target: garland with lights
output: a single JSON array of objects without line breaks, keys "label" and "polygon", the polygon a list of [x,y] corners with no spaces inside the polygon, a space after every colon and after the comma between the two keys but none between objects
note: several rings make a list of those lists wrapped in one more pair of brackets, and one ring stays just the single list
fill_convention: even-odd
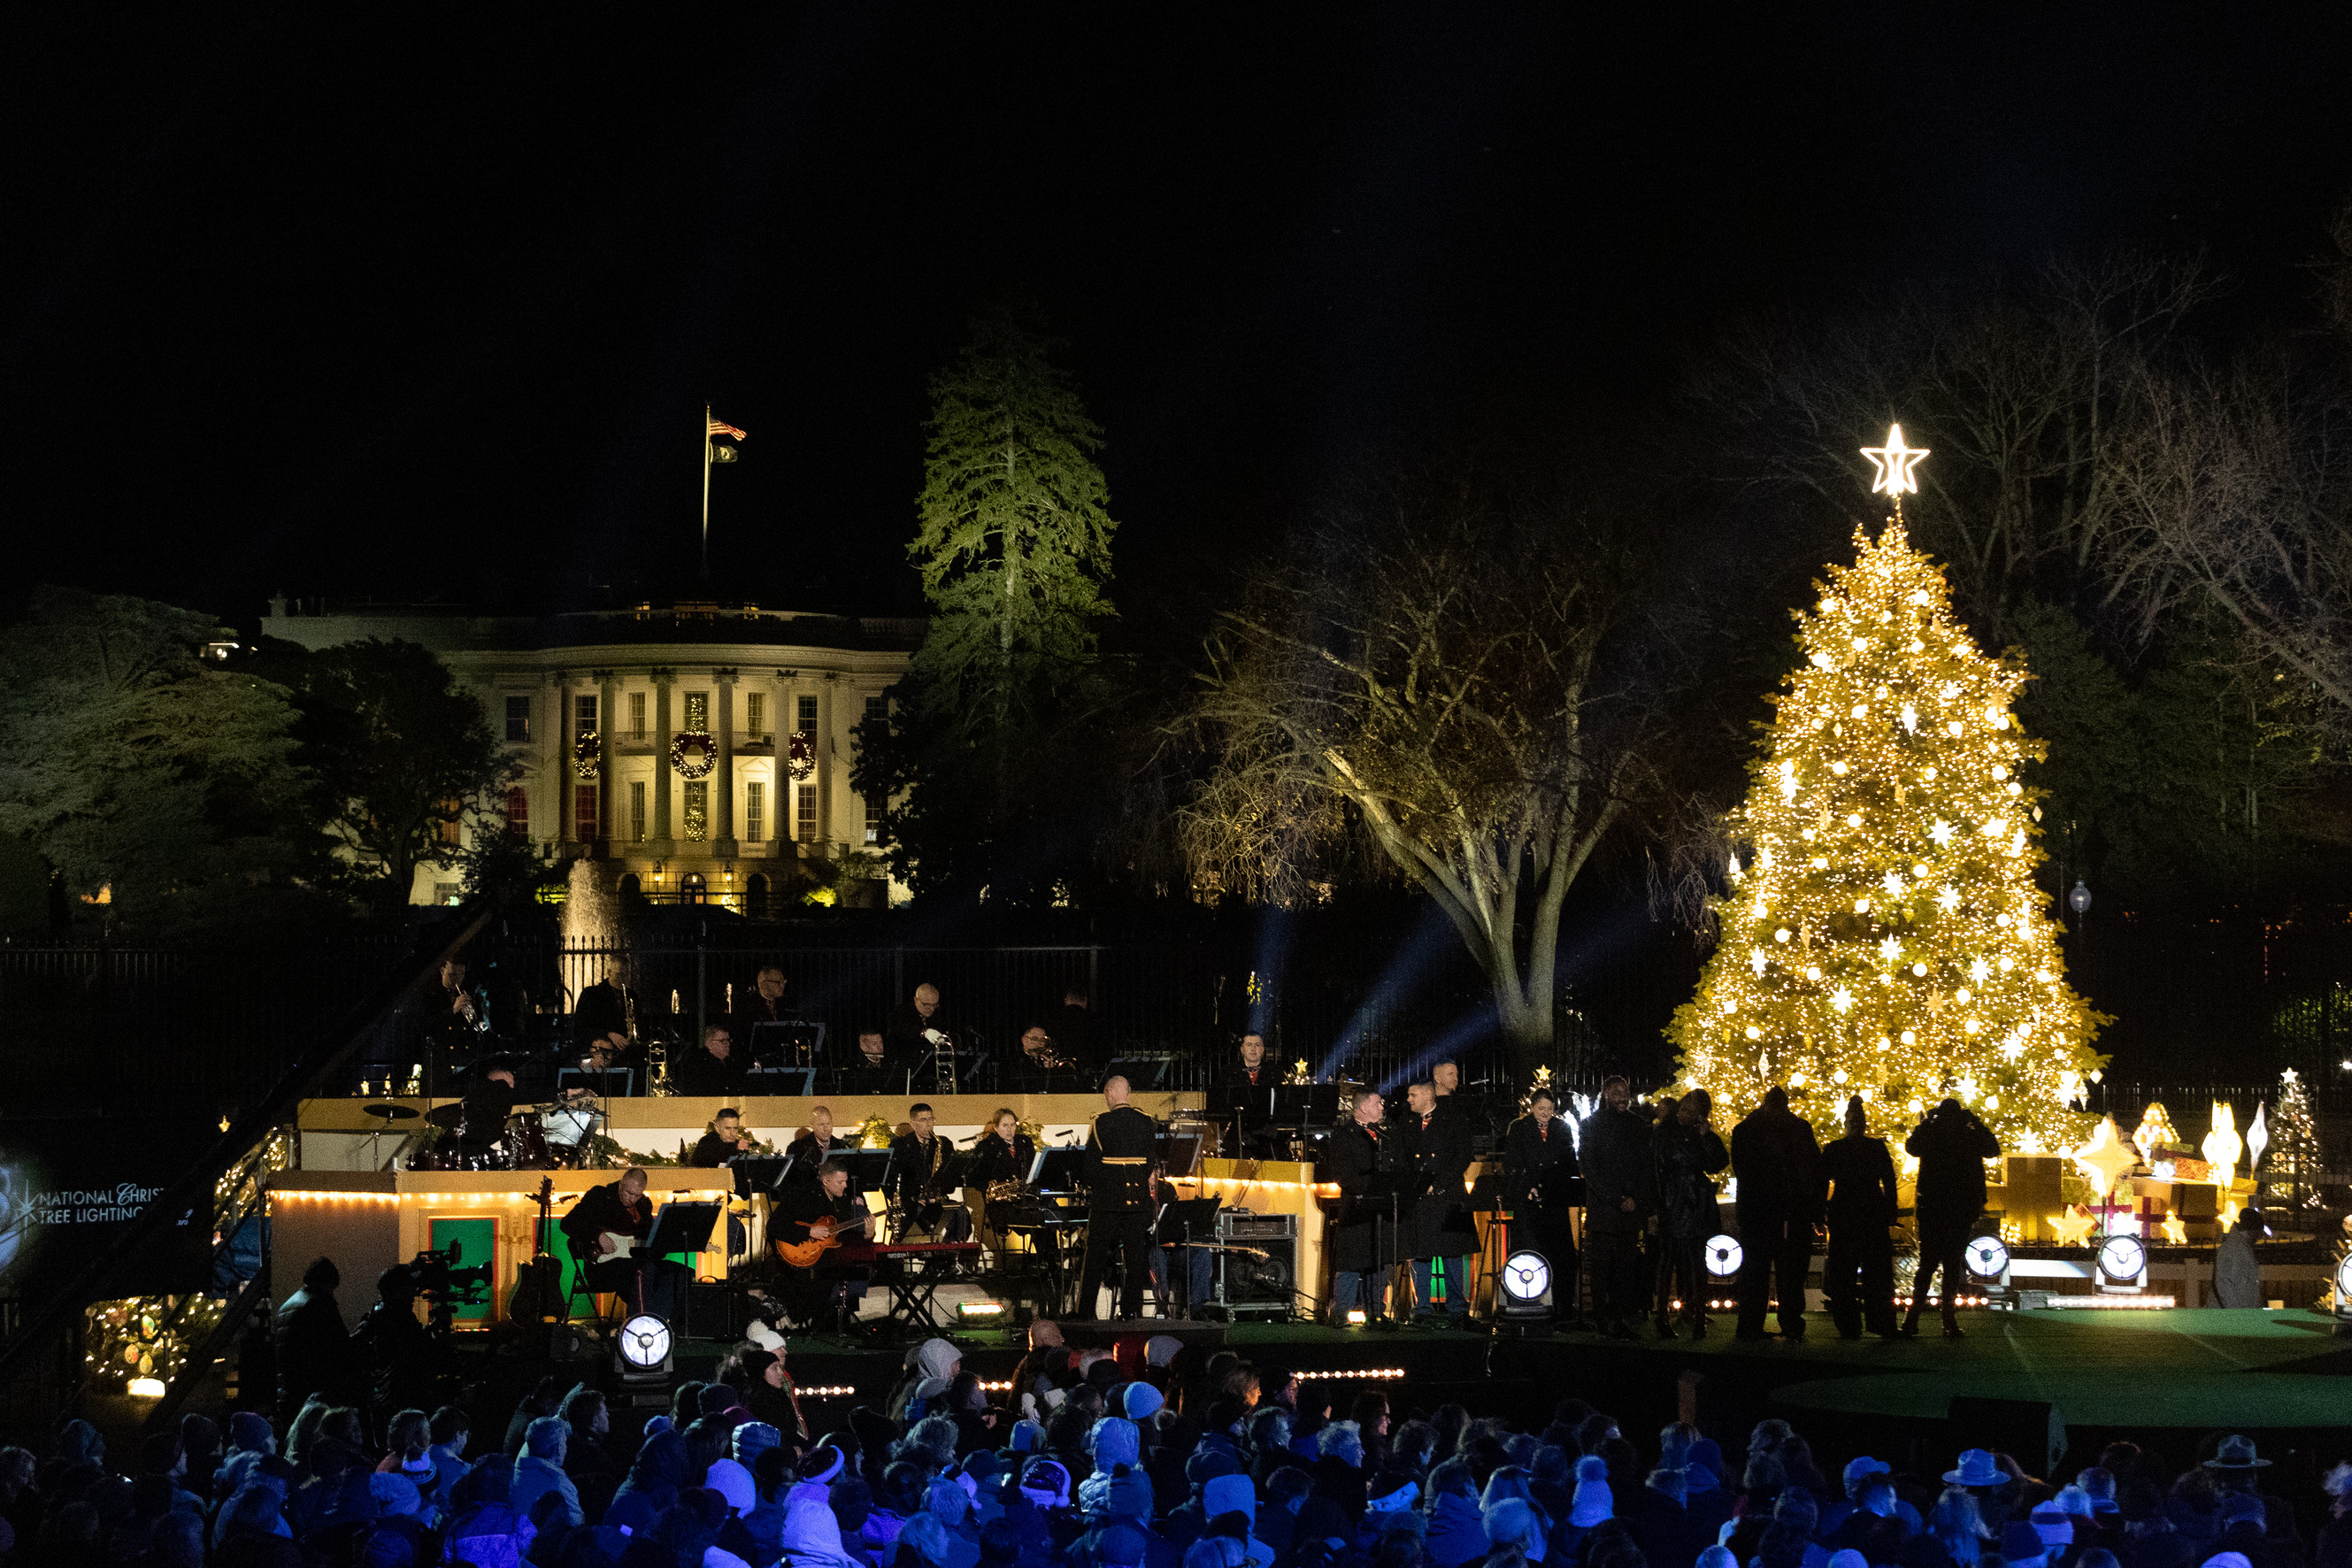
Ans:
[{"label": "garland with lights", "polygon": [[1746,800],[1727,821],[1734,843],[1727,893],[1713,904],[1722,934],[1692,1001],[1677,1010],[1667,1033],[1679,1048],[1678,1077],[1739,1116],[1775,1083],[1823,1137],[1836,1137],[1849,1095],[1865,1102],[1872,1133],[1901,1140],[1927,1106],[1949,1094],[1979,1111],[2009,1152],[2062,1152],[2081,1142],[2090,1119],[2070,1107],[2105,1061],[2090,1046],[2105,1019],[2068,986],[2046,896],[2035,885],[2040,793],[2019,779],[2020,764],[2043,757],[2009,710],[2027,671],[1980,652],[1953,616],[1942,571],[1906,542],[1898,492],[1915,488],[1898,426],[1874,458],[1898,495],[1896,512],[1875,541],[1857,528],[1855,564],[1832,567],[1816,609],[1796,614],[1804,659],[1782,692]]},{"label": "garland with lights", "polygon": [[709,732],[697,730],[682,731],[673,737],[669,754],[671,765],[683,779],[696,780],[707,777],[714,769],[718,752],[715,740]]},{"label": "garland with lights", "polygon": [[598,732],[584,731],[576,734],[573,751],[573,763],[576,778],[583,782],[591,782],[596,778],[601,763],[601,743]]}]

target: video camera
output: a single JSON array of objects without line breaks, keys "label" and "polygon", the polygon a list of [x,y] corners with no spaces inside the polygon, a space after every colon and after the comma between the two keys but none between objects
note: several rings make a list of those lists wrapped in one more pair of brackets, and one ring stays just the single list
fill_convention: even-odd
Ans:
[{"label": "video camera", "polygon": [[420,1251],[408,1267],[415,1294],[427,1300],[436,1310],[454,1306],[481,1304],[490,1288],[492,1267],[488,1262],[461,1268],[462,1244],[453,1239],[445,1249]]}]

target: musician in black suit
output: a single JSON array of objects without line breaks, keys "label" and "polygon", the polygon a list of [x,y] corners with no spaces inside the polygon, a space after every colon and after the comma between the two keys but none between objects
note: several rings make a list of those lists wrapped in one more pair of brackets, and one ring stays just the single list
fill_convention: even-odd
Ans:
[{"label": "musician in black suit", "polygon": [[950,1142],[935,1134],[935,1112],[929,1103],[917,1103],[909,1109],[909,1131],[893,1139],[886,1197],[894,1213],[894,1241],[919,1232],[932,1239],[953,1242],[970,1239],[970,1215],[961,1205],[951,1205],[944,1200],[954,1183],[954,1152]]},{"label": "musician in black suit", "polygon": [[1421,1312],[1435,1314],[1432,1293],[1434,1260],[1442,1259],[1446,1285],[1444,1314],[1455,1327],[1466,1326],[1472,1289],[1470,1258],[1478,1247],[1464,1181],[1474,1152],[1470,1128],[1449,1100],[1439,1099],[1431,1081],[1422,1080],[1408,1088],[1409,1112],[1400,1131],[1400,1163],[1414,1173],[1423,1192],[1409,1209],[1403,1251],[1412,1262]]},{"label": "musician in black suit", "polygon": [[859,1144],[853,1139],[835,1135],[832,1111],[821,1104],[811,1110],[809,1126],[788,1144],[784,1152],[790,1163],[787,1182],[814,1184],[821,1163],[834,1153],[855,1150]]},{"label": "musician in black suit", "polygon": [[938,1058],[944,1052],[952,1061],[954,1046],[941,1006],[941,994],[936,985],[927,983],[917,986],[910,1002],[893,1011],[886,1031],[886,1045],[892,1057],[913,1067],[917,1083],[941,1092],[943,1087],[938,1068]]},{"label": "musician in black suit", "polygon": [[1097,1292],[1106,1280],[1110,1252],[1115,1248],[1121,1254],[1122,1276],[1118,1316],[1129,1320],[1139,1316],[1148,1273],[1151,1202],[1149,1180],[1157,1126],[1153,1119],[1129,1104],[1129,1086],[1125,1077],[1112,1077],[1104,1087],[1107,1110],[1096,1117],[1087,1146],[1089,1205],[1087,1234],[1076,1317],[1096,1320]]},{"label": "musician in black suit", "polygon": [[814,1182],[789,1185],[778,1198],[771,1218],[770,1248],[832,1237],[844,1244],[842,1248],[829,1249],[813,1265],[790,1269],[801,1288],[801,1303],[807,1312],[838,1310],[855,1317],[871,1273],[862,1244],[870,1244],[875,1236],[861,1194],[849,1192],[849,1166],[835,1159],[824,1161]]},{"label": "musician in black suit", "polygon": [[[963,1161],[963,1179],[966,1207],[984,1246],[993,1250],[1001,1247],[1001,1226],[990,1215],[987,1193],[1000,1183],[1025,1184],[1035,1158],[1035,1142],[1020,1130],[1017,1113],[1007,1107],[995,1111],[987,1129]],[[1008,1206],[1000,1199],[997,1208]]]},{"label": "musician in black suit", "polygon": [[1091,1010],[1089,992],[1075,985],[1066,990],[1057,1016],[1048,1026],[1055,1051],[1083,1077],[1099,1073],[1106,1065]]},{"label": "musician in black suit", "polygon": [[581,991],[572,1014],[574,1045],[584,1052],[593,1042],[604,1041],[614,1057],[629,1049],[633,1034],[628,1024],[635,1006],[629,986],[630,968],[625,957],[613,960],[603,981]]},{"label": "musician in black suit", "polygon": [[837,1071],[835,1092],[845,1095],[883,1095],[905,1092],[909,1081],[911,1060],[890,1047],[885,1032],[878,1028],[866,1028],[857,1035],[857,1049]]},{"label": "musician in black suit", "polygon": [[1229,1106],[1245,1098],[1247,1108],[1234,1114],[1236,1153],[1243,1157],[1270,1158],[1274,1153],[1275,1129],[1270,1108],[1270,1091],[1284,1080],[1276,1065],[1270,1058],[1263,1035],[1254,1031],[1244,1034],[1221,1079],[1229,1098],[1224,1103]]},{"label": "musician in black suit", "polygon": [[1558,1116],[1558,1100],[1549,1089],[1538,1088],[1531,1096],[1529,1112],[1508,1124],[1504,1140],[1505,1194],[1515,1221],[1514,1246],[1526,1246],[1542,1254],[1551,1266],[1555,1319],[1573,1317],[1579,1261],[1571,1211],[1582,1195],[1570,1125]]},{"label": "musician in black suit", "polygon": [[655,1208],[646,1194],[647,1175],[643,1169],[631,1167],[615,1181],[589,1189],[558,1224],[592,1291],[616,1294],[620,1316],[646,1310],[677,1323],[689,1269],[667,1259],[649,1258],[640,1246],[653,1234]]},{"label": "musician in black suit", "polygon": [[1350,1120],[1331,1134],[1325,1146],[1323,1167],[1318,1178],[1339,1185],[1340,1197],[1329,1203],[1330,1220],[1326,1235],[1326,1252],[1334,1274],[1328,1318],[1335,1326],[1345,1324],[1347,1311],[1361,1304],[1370,1314],[1384,1312],[1389,1273],[1399,1254],[1399,1215],[1389,1198],[1372,1198],[1365,1191],[1370,1178],[1394,1169],[1395,1151],[1381,1126],[1385,1100],[1377,1089],[1364,1089],[1355,1096]]},{"label": "musician in black suit", "polygon": [[1021,1036],[1021,1054],[1004,1072],[1004,1087],[1008,1092],[1021,1094],[1076,1093],[1088,1091],[1092,1086],[1087,1070],[1039,1024],[1030,1024]]}]

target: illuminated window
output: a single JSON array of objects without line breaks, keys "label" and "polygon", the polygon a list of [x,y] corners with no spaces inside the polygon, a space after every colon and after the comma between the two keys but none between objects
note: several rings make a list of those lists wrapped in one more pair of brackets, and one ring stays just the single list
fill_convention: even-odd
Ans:
[{"label": "illuminated window", "polygon": [[643,692],[628,693],[627,701],[630,731],[635,740],[643,741],[646,733],[646,695]]},{"label": "illuminated window", "polygon": [[818,699],[813,695],[802,695],[797,698],[797,728],[802,731],[814,732],[818,723]]},{"label": "illuminated window", "polygon": [[528,793],[521,785],[509,788],[505,800],[505,819],[508,831],[518,837],[527,837],[529,834]]},{"label": "illuminated window", "polygon": [[598,729],[598,696],[591,694],[576,696],[575,700],[575,733],[593,733]]},{"label": "illuminated window", "polygon": [[646,836],[646,782],[640,780],[629,783],[629,796],[630,837],[633,842],[645,842]]},{"label": "illuminated window", "polygon": [[583,842],[594,839],[598,835],[598,786],[592,783],[577,784],[574,788],[574,817],[576,839]]},{"label": "illuminated window", "polygon": [[797,839],[804,844],[817,842],[817,788],[813,783],[797,785]]},{"label": "illuminated window", "polygon": [[439,843],[445,846],[461,846],[463,841],[460,816],[463,803],[453,797],[442,799],[436,805],[436,835]]},{"label": "illuminated window", "polygon": [[878,799],[867,797],[864,800],[865,844],[870,847],[882,845],[883,840],[883,803]]},{"label": "illuminated window", "polygon": [[512,743],[529,742],[530,738],[530,721],[531,700],[528,695],[511,696],[505,698],[505,721],[506,740]]},{"label": "illuminated window", "polygon": [[750,692],[745,697],[745,729],[749,737],[755,741],[764,738],[766,731],[764,693]]},{"label": "illuminated window", "polygon": [[709,693],[701,691],[688,691],[684,696],[683,710],[685,721],[684,727],[688,732],[706,731],[709,729]]},{"label": "illuminated window", "polygon": [[743,837],[746,842],[761,842],[764,838],[765,791],[764,782],[754,780],[746,782],[744,788]]}]

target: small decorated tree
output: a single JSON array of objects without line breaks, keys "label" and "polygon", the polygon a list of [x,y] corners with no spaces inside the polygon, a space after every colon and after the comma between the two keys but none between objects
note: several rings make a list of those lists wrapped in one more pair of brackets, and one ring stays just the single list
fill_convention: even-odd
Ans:
[{"label": "small decorated tree", "polygon": [[1899,426],[1872,456],[1897,510],[1875,541],[1857,529],[1853,566],[1833,567],[1815,609],[1796,614],[1804,659],[1781,694],[1745,802],[1731,814],[1731,890],[1715,904],[1722,934],[1693,998],[1670,1025],[1684,1084],[1706,1089],[1737,1117],[1776,1083],[1823,1136],[1835,1136],[1848,1095],[1866,1101],[1873,1132],[1901,1137],[1927,1105],[1950,1093],[1980,1113],[2010,1152],[2060,1152],[2079,1143],[2090,1120],[2069,1107],[2103,1060],[2090,1047],[2102,1020],[2067,984],[2047,898],[2037,887],[2039,794],[2020,777],[2021,765],[2042,755],[2010,710],[2025,669],[1981,653],[1954,617],[1941,569],[1907,542],[1898,503],[1920,452],[1903,447]]},{"label": "small decorated tree", "polygon": [[2289,1068],[2283,1073],[2278,1099],[2270,1121],[2271,1137],[2261,1189],[2265,1208],[2304,1209],[2319,1207],[2322,1197],[2315,1178],[2323,1166],[2319,1142],[2305,1087],[2295,1069]]}]

